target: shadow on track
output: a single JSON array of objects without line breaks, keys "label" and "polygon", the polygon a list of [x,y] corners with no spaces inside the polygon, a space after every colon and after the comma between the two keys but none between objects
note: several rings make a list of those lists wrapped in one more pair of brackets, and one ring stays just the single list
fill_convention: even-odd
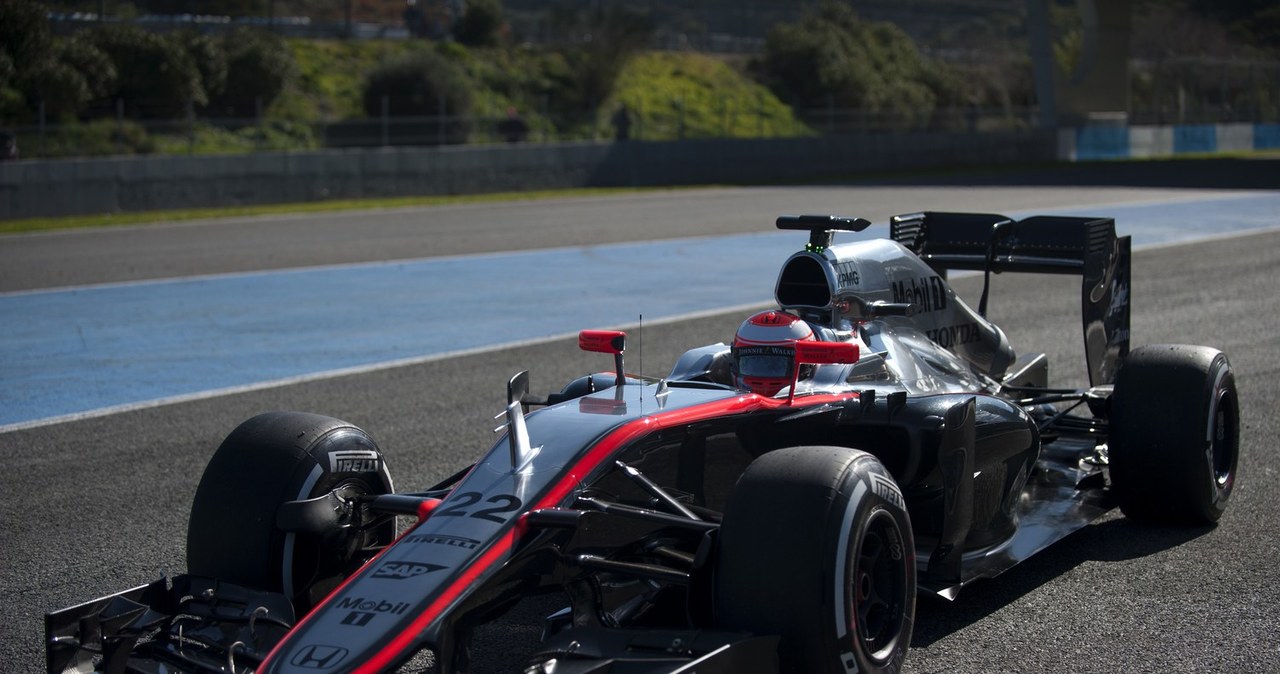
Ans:
[{"label": "shadow on track", "polygon": [[912,648],[926,647],[983,619],[1086,562],[1118,562],[1143,558],[1177,547],[1213,531],[1215,527],[1161,527],[1136,524],[1122,517],[1104,520],[1082,529],[991,581],[981,581],[962,590],[954,603],[924,595],[919,597]]}]

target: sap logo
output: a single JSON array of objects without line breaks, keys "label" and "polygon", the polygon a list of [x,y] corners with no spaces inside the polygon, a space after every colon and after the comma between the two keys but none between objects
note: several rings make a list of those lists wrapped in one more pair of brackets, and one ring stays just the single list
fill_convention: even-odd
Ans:
[{"label": "sap logo", "polygon": [[292,665],[306,669],[325,670],[331,669],[343,661],[349,651],[345,648],[322,645],[309,645],[298,651],[290,661]]},{"label": "sap logo", "polygon": [[402,580],[416,577],[439,570],[448,568],[444,566],[424,563],[391,561],[385,563],[371,574],[373,578]]},{"label": "sap logo", "polygon": [[330,467],[330,472],[340,473],[378,472],[380,466],[380,460],[376,451],[370,450],[345,450],[341,451],[330,452],[328,456]]}]

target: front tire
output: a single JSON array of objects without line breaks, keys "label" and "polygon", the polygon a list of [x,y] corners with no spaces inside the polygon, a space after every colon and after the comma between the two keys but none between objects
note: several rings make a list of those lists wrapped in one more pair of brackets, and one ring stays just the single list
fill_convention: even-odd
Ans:
[{"label": "front tire", "polygon": [[[259,415],[241,424],[225,439],[208,464],[196,492],[189,521],[187,544],[188,572],[283,594],[291,599],[298,614],[303,615],[365,561],[370,550],[389,544],[395,533],[393,520],[364,531],[353,525],[318,534],[287,532],[276,527],[276,514],[282,503],[319,497],[334,491],[349,504],[358,496],[392,493],[392,481],[379,448],[365,432],[350,424],[325,416],[292,412],[275,412]],[[356,516],[356,525],[366,518]]]},{"label": "front tire", "polygon": [[1222,516],[1234,486],[1239,448],[1239,416],[1236,383],[1226,355],[1210,347],[1178,345],[1152,345],[1133,350],[1117,374],[1110,412],[1109,468],[1112,485],[1124,515],[1135,520],[1176,524],[1212,524]]},{"label": "front tire", "polygon": [[781,636],[779,655],[785,671],[840,674],[851,671],[893,673],[901,668],[912,634],[916,589],[915,557],[911,525],[900,490],[882,464],[869,453],[842,447],[796,447],[769,452],[752,462],[730,496],[720,531],[714,604],[719,627]]}]

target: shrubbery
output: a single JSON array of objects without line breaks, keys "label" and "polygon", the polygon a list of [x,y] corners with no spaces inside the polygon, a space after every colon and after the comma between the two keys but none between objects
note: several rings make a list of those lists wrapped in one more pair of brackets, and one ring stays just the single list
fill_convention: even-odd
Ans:
[{"label": "shrubbery", "polygon": [[648,53],[635,57],[620,74],[614,94],[600,112],[599,126],[611,130],[612,117],[623,104],[631,118],[630,137],[648,140],[709,137],[782,137],[808,135],[812,132],[794,117],[792,110],[759,84],[743,76],[722,60],[699,54]]},{"label": "shrubbery", "polygon": [[43,101],[47,114],[56,118],[75,113],[92,95],[89,84],[73,63],[66,62],[61,58],[69,53],[52,37],[43,6],[24,0],[5,0],[0,3],[0,114],[11,119],[31,119]]},{"label": "shrubbery", "polygon": [[26,123],[35,122],[42,107],[45,118],[60,122],[116,115],[121,102],[126,116],[136,119],[181,119],[191,112],[250,118],[280,96],[297,70],[290,52],[280,37],[259,30],[239,29],[221,37],[189,32],[157,33],[129,24],[103,24],[64,39],[51,35],[43,6],[29,0],[4,0],[0,2],[0,113],[5,119]]},{"label": "shrubbery", "polygon": [[[380,118],[384,112],[391,117],[437,117],[442,115],[448,119],[444,142],[454,144],[466,142],[471,129],[472,92],[469,84],[458,67],[448,59],[431,49],[411,54],[380,67],[369,74],[362,95],[364,111],[369,118]],[[440,141],[440,134],[413,130],[411,138],[405,140],[414,144],[433,144]],[[398,123],[397,129],[406,130],[410,128]],[[433,120],[433,124],[439,124],[441,120]]]},{"label": "shrubbery", "polygon": [[768,33],[763,52],[753,66],[757,76],[782,99],[797,108],[820,108],[855,109],[882,116],[906,127],[927,119],[940,101],[950,101],[956,98],[954,78],[944,65],[922,56],[908,36],[892,24],[863,21],[848,5],[826,1],[818,10],[794,24],[780,24]]},{"label": "shrubbery", "polygon": [[290,52],[282,39],[273,34],[259,30],[240,28],[226,35],[222,42],[226,60],[225,90],[213,98],[210,109],[220,115],[242,118],[253,118],[269,107],[284,91],[289,82],[296,76],[297,67]]},{"label": "shrubbery", "polygon": [[190,53],[177,40],[130,25],[108,25],[93,28],[85,34],[85,39],[108,57],[118,75],[113,87],[98,102],[97,109],[104,112],[112,111],[115,101],[124,101],[126,115],[135,118],[179,118],[187,113],[189,104],[202,108],[209,100],[203,85],[201,73]]},{"label": "shrubbery", "polygon": [[[892,25],[864,22],[845,4],[828,2],[798,23],[776,26],[746,72],[724,59],[690,53],[662,54],[648,52],[653,31],[648,15],[613,3],[592,11],[561,13],[552,33],[562,36],[561,44],[533,47],[505,39],[501,0],[471,0],[450,41],[283,40],[273,33],[241,28],[224,35],[148,32],[127,24],[102,25],[66,39],[52,36],[40,6],[29,0],[0,0],[0,116],[8,124],[33,125],[41,103],[48,122],[116,118],[118,100],[128,118],[150,120],[169,127],[173,139],[158,141],[161,151],[315,146],[317,135],[336,145],[460,142],[489,139],[471,127],[477,123],[495,123],[515,107],[535,138],[600,138],[612,136],[611,117],[624,104],[631,118],[631,137],[649,140],[717,136],[742,137],[812,134],[795,114],[813,108],[855,109],[878,115],[904,127],[924,122],[938,109],[962,106],[960,80],[952,70],[921,55],[908,37]],[[190,112],[198,119],[240,120],[245,128],[224,132],[185,123]],[[113,145],[125,151],[150,151],[157,146],[139,142],[88,142],[86,146]],[[395,123],[382,125],[383,104]],[[448,128],[437,122],[442,105]]]},{"label": "shrubbery", "polygon": [[185,134],[160,137],[156,141],[156,151],[163,153],[229,154],[279,150],[291,150],[315,148],[318,144],[310,125],[281,121],[268,121],[258,125],[247,126],[232,130],[198,123]]},{"label": "shrubbery", "polygon": [[55,127],[41,139],[31,136],[19,136],[19,146],[25,155],[37,152],[43,157],[52,158],[86,156],[148,154],[157,151],[157,143],[139,123],[104,119],[78,124],[66,124]]},{"label": "shrubbery", "polygon": [[45,116],[57,120],[72,119],[92,97],[86,78],[72,66],[55,58],[49,58],[39,62],[23,73],[21,85],[29,102],[38,108],[43,104]]},{"label": "shrubbery", "polygon": [[194,32],[182,32],[176,34],[171,38],[187,53],[198,74],[202,90],[211,102],[215,100],[227,89],[228,57],[222,38]]},{"label": "shrubbery", "polygon": [[454,37],[462,44],[470,46],[493,46],[498,43],[503,26],[502,7],[499,0],[468,0],[463,14],[455,24],[453,31]]},{"label": "shrubbery", "polygon": [[382,116],[384,97],[389,107],[387,111],[390,116],[422,116],[435,115],[442,111],[449,116],[469,114],[471,104],[471,91],[459,68],[435,51],[422,51],[404,57],[378,68],[368,75],[362,97],[365,114],[371,117]]},{"label": "shrubbery", "polygon": [[563,47],[569,65],[573,86],[568,89],[581,99],[574,102],[582,109],[598,106],[612,94],[616,80],[633,56],[648,47],[654,28],[646,17],[623,7],[613,6],[606,10],[596,12],[579,23],[570,34],[585,36],[580,44]]}]

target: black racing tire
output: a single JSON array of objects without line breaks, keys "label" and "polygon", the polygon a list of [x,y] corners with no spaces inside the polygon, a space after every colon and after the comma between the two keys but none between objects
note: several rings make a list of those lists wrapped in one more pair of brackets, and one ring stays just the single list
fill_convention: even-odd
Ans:
[{"label": "black racing tire", "polygon": [[282,503],[319,497],[336,490],[343,497],[392,493],[392,483],[386,464],[375,442],[364,431],[348,423],[320,415],[292,412],[270,412],[247,420],[228,435],[207,465],[195,494],[188,525],[187,558],[189,573],[288,595],[299,615],[304,614],[365,561],[369,549],[388,544],[396,534],[393,520],[363,532],[350,527],[320,534],[286,532],[276,527],[276,513]]},{"label": "black racing tire", "polygon": [[1239,417],[1237,389],[1226,354],[1210,347],[1179,345],[1150,345],[1131,351],[1117,374],[1110,408],[1109,467],[1112,488],[1126,517],[1143,522],[1192,525],[1211,524],[1220,520],[1235,485],[1239,450]]},{"label": "black racing tire", "polygon": [[783,671],[820,674],[844,674],[850,671],[890,673],[899,671],[910,643],[915,610],[916,572],[911,523],[899,488],[883,465],[869,453],[842,447],[795,447],[770,452],[753,461],[731,493],[719,532],[713,603],[718,628],[780,635],[779,655]]}]

